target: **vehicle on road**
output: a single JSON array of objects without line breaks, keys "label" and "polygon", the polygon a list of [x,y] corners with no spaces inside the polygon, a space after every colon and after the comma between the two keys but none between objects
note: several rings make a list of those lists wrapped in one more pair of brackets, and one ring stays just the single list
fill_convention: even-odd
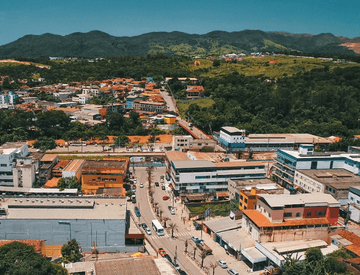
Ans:
[{"label": "vehicle on road", "polygon": [[152,225],[153,229],[158,236],[163,236],[164,234],[164,229],[158,220],[152,220]]},{"label": "vehicle on road", "polygon": [[169,208],[171,215],[175,215],[175,211],[173,206],[169,206],[168,208]]},{"label": "vehicle on road", "polygon": [[217,262],[220,267],[225,269],[226,268],[228,267],[226,262],[222,260],[218,259]]},{"label": "vehicle on road", "polygon": [[169,200],[171,198],[168,196],[163,196],[163,200]]},{"label": "vehicle on road", "polygon": [[136,203],[136,199],[135,196],[132,200],[132,203],[135,204]]},{"label": "vehicle on road", "polygon": [[180,266],[176,263],[173,263],[173,265],[176,270],[180,270]]},{"label": "vehicle on road", "polygon": [[137,179],[134,179],[133,182],[135,185],[137,183]]},{"label": "vehicle on road", "polygon": [[158,187],[159,187],[159,182],[155,182],[155,186]]},{"label": "vehicle on road", "polygon": [[160,179],[160,182],[163,183],[164,183],[164,179]]},{"label": "vehicle on road", "polygon": [[135,209],[135,213],[137,217],[141,217],[141,214],[137,206],[136,208],[135,206],[134,211]]},{"label": "vehicle on road", "polygon": [[195,236],[192,236],[191,238],[195,243],[196,244],[199,240],[199,238]]},{"label": "vehicle on road", "polygon": [[227,268],[227,272],[231,275],[239,275],[239,273],[233,269],[229,268],[228,270]]},{"label": "vehicle on road", "polygon": [[143,188],[144,187],[143,183],[140,183],[140,188]]},{"label": "vehicle on road", "polygon": [[163,190],[166,190],[165,186],[164,185],[160,188]]},{"label": "vehicle on road", "polygon": [[141,225],[145,232],[149,235],[153,234],[152,233],[150,229],[146,224],[147,223],[142,223]]},{"label": "vehicle on road", "polygon": [[163,257],[165,257],[165,255],[167,255],[166,251],[162,248],[159,248],[158,250],[159,254]]},{"label": "vehicle on road", "polygon": [[132,192],[135,193],[136,191],[136,187],[134,185],[132,188]]}]

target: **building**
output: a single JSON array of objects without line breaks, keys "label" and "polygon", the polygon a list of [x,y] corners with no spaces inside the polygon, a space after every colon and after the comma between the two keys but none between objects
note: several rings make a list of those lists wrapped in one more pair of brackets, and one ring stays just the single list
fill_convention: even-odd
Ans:
[{"label": "building", "polygon": [[134,100],[138,98],[138,96],[136,95],[128,95],[130,96],[126,97],[126,109],[133,109],[133,104]]},{"label": "building", "polygon": [[163,102],[152,102],[148,101],[134,100],[132,105],[133,109],[139,111],[143,111],[159,113],[163,113],[164,111],[167,107],[165,103]]},{"label": "building", "polygon": [[344,169],[309,169],[305,170],[295,170],[294,185],[302,190],[303,192],[308,193],[318,192],[323,193],[330,194],[336,199],[343,204],[347,204],[348,198],[349,188],[354,185],[360,185],[360,176],[354,174]]},{"label": "building", "polygon": [[200,98],[202,96],[205,91],[204,87],[202,86],[192,85],[188,85],[186,91],[186,97],[189,99]]},{"label": "building", "polygon": [[250,162],[242,161],[231,161],[227,158],[218,154],[194,152],[189,151],[186,153],[174,151],[166,151],[167,167],[170,178],[171,184],[177,194],[186,192],[191,193],[213,192],[220,191],[227,191],[228,181],[231,179],[249,179],[266,178],[265,165],[261,162],[254,161]]},{"label": "building", "polygon": [[92,97],[93,99],[93,96],[89,94],[82,94],[78,95],[79,100],[78,98],[79,105],[80,104],[84,105],[87,104],[90,100]]},{"label": "building", "polygon": [[82,169],[82,167],[85,161],[82,159],[73,159],[62,171],[62,178],[72,177],[76,177],[79,181],[80,180]]},{"label": "building", "polygon": [[275,242],[290,241],[310,239],[318,239],[327,240],[330,233],[334,233],[338,229],[343,228],[343,225],[338,222],[340,203],[328,194],[316,193],[318,194],[275,195],[263,194],[259,194],[256,206],[254,210],[243,210],[243,215],[242,226],[243,230],[249,234],[253,240],[260,242]]},{"label": "building", "polygon": [[196,150],[200,150],[204,147],[215,147],[217,143],[213,140],[207,139],[195,139],[190,135],[174,135],[172,144],[173,150],[180,151]]},{"label": "building", "polygon": [[348,199],[350,215],[350,219],[355,222],[358,223],[360,223],[360,185],[356,186],[353,186],[349,188]]},{"label": "building", "polygon": [[57,177],[61,178],[62,176],[62,172],[67,166],[70,162],[70,160],[61,160],[63,161],[59,161],[53,168],[52,171],[52,175],[53,177]]},{"label": "building", "polygon": [[41,184],[45,184],[46,182],[52,178],[52,170],[54,166],[58,163],[58,155],[54,154],[46,154],[42,157],[41,161],[41,165],[39,169],[39,179]]},{"label": "building", "polygon": [[6,198],[1,202],[0,221],[0,239],[5,240],[19,239],[20,240],[46,240],[46,245],[60,247],[68,241],[75,238],[84,252],[92,252],[95,244],[99,252],[138,252],[142,247],[143,234],[137,232],[138,243],[137,245],[130,243],[134,236],[131,232],[130,218],[127,212],[126,198],[89,198],[69,197],[51,198],[47,197],[27,198]]},{"label": "building", "polygon": [[275,167],[273,175],[275,181],[286,188],[293,187],[294,185],[295,170],[318,169],[344,169],[355,174],[359,174],[360,164],[360,155],[356,154],[351,154],[340,152],[318,153],[314,152],[314,146],[309,144],[300,145],[298,150],[278,150]]},{"label": "building", "polygon": [[229,151],[266,151],[287,150],[293,150],[303,144],[311,144],[323,148],[327,148],[328,144],[336,142],[331,138],[324,138],[309,134],[251,134],[245,137],[245,130],[240,130],[234,127],[221,127],[220,133],[214,132],[213,135],[214,139],[218,140],[221,146]]},{"label": "building", "polygon": [[[98,189],[105,188],[123,188],[128,170],[129,163],[129,159],[121,159],[123,160],[106,161],[102,160],[86,161],[82,168],[82,191],[86,194],[97,194]],[[125,195],[125,190],[123,190],[123,195]]]},{"label": "building", "polygon": [[17,165],[13,162],[15,162],[17,158],[22,157],[27,157],[29,153],[28,152],[28,146],[26,142],[8,142],[0,146],[0,188],[2,191],[6,191],[6,188],[15,186],[14,185],[13,172],[13,168]]},{"label": "building", "polygon": [[261,187],[257,188],[258,187],[253,187],[249,190],[243,189],[240,191],[239,204],[239,209],[241,210],[252,209],[256,209],[256,206],[259,194],[283,194],[284,192],[283,188],[278,189],[276,185],[273,190],[272,188],[271,190],[271,186],[264,186],[264,189],[261,189]]}]

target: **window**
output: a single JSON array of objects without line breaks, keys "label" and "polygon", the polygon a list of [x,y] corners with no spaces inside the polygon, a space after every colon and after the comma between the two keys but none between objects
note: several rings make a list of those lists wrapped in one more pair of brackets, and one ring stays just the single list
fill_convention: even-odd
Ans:
[{"label": "window", "polygon": [[296,217],[300,217],[300,213],[298,211],[296,214]]},{"label": "window", "polygon": [[244,201],[245,201],[246,204],[248,201],[248,199],[246,197]]},{"label": "window", "polygon": [[290,212],[286,212],[288,213],[284,213],[283,216],[284,217],[292,217],[292,213]]},{"label": "window", "polygon": [[240,200],[243,200],[243,195],[240,195]]},{"label": "window", "polygon": [[354,198],[352,197],[350,197],[351,201],[354,201]]},{"label": "window", "polygon": [[358,204],[360,204],[360,201],[358,200],[355,202]]},{"label": "window", "polygon": [[322,216],[326,214],[326,211],[316,211],[315,215],[318,216]]},{"label": "window", "polygon": [[317,169],[317,162],[316,161],[312,161],[311,164],[311,169]]},{"label": "window", "polygon": [[7,167],[7,164],[1,164],[1,167]]}]

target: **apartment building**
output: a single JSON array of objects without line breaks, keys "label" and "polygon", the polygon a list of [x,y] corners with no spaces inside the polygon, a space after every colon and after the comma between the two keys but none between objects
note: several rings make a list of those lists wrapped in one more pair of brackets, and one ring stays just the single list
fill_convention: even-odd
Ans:
[{"label": "apartment building", "polygon": [[287,188],[294,186],[295,170],[317,169],[345,169],[345,170],[358,175],[360,171],[360,154],[336,153],[318,153],[314,152],[314,145],[310,144],[302,144],[297,151],[293,150],[278,150],[277,153],[275,168],[273,175],[276,182]]},{"label": "apartment building", "polygon": [[163,102],[152,102],[146,101],[134,100],[132,105],[134,110],[141,111],[153,112],[158,113],[163,113],[166,108],[167,108],[166,104]]},{"label": "apartment building", "polygon": [[214,140],[206,139],[195,139],[190,135],[174,135],[172,144],[173,150],[182,151],[195,150],[199,150],[203,148],[204,147],[215,147],[216,143]]},{"label": "apartment building", "polygon": [[360,223],[360,185],[356,186],[353,186],[349,188],[348,198],[350,215],[350,219],[355,222],[358,223]]},{"label": "apartment building", "polygon": [[[264,163],[255,161],[250,162],[242,161],[231,161],[217,154],[207,153],[191,152],[189,151],[186,153],[174,151],[167,151],[166,153],[168,173],[170,177],[171,183],[174,188],[176,194],[185,193],[185,192],[192,193],[212,192],[221,191],[226,191],[228,186],[228,181],[231,179],[250,179],[265,178],[266,176]],[[208,156],[215,156],[212,158]]]},{"label": "apartment building", "polygon": [[254,210],[243,210],[243,214],[242,229],[246,232],[256,241],[261,242],[271,242],[290,241],[310,239],[319,239],[326,240],[329,236],[329,234],[334,232],[338,229],[343,228],[342,224],[338,222],[340,203],[329,194],[324,194],[318,193],[316,194],[277,195],[265,194],[259,194],[256,205]]}]

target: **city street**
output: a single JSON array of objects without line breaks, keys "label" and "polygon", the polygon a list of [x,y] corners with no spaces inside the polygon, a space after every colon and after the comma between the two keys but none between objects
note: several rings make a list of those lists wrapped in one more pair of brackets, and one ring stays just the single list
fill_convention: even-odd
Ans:
[{"label": "city street", "polygon": [[[165,182],[166,190],[161,189],[160,176],[165,174],[165,167],[158,167],[153,170],[153,180],[154,200],[158,203],[159,207],[163,212],[161,217],[170,219],[167,222],[167,229],[165,229],[165,236],[157,236],[152,229],[150,220],[157,219],[149,202],[147,174],[145,167],[136,167],[134,176],[137,180],[137,184],[136,196],[137,202],[135,205],[139,207],[141,215],[140,219],[140,223],[145,222],[152,231],[150,236],[144,233],[146,237],[156,250],[160,247],[164,248],[167,253],[174,259],[176,246],[177,246],[177,262],[184,271],[188,274],[206,274],[188,257],[184,255],[185,245],[185,241],[188,240],[188,251],[193,255],[195,245],[190,236],[201,237],[201,231],[196,231],[191,222],[182,222],[182,204],[172,200],[171,191]],[[212,240],[209,235],[203,232],[202,237],[207,245],[213,250],[213,254],[206,257],[204,261],[204,266],[209,267],[211,263],[215,263],[217,259],[225,260],[230,268],[234,268],[240,274],[248,274],[249,267],[243,262],[236,259],[231,256],[226,254],[225,250],[217,243]],[[228,274],[226,270],[218,266],[215,270],[215,275],[223,275]],[[174,238],[171,238],[171,232],[169,229],[169,223],[175,223],[177,228],[174,232]],[[196,251],[196,262],[201,264],[201,255],[198,248]],[[175,215],[172,216],[167,206],[174,205]],[[170,196],[170,200],[165,201],[161,198],[166,195]],[[134,204],[128,202],[129,208],[133,212]],[[155,187],[154,182],[160,182],[160,187]],[[208,274],[212,274],[212,269],[208,268]],[[144,188],[139,188],[140,183],[144,184]],[[251,274],[257,274],[262,273],[258,271]]]}]

